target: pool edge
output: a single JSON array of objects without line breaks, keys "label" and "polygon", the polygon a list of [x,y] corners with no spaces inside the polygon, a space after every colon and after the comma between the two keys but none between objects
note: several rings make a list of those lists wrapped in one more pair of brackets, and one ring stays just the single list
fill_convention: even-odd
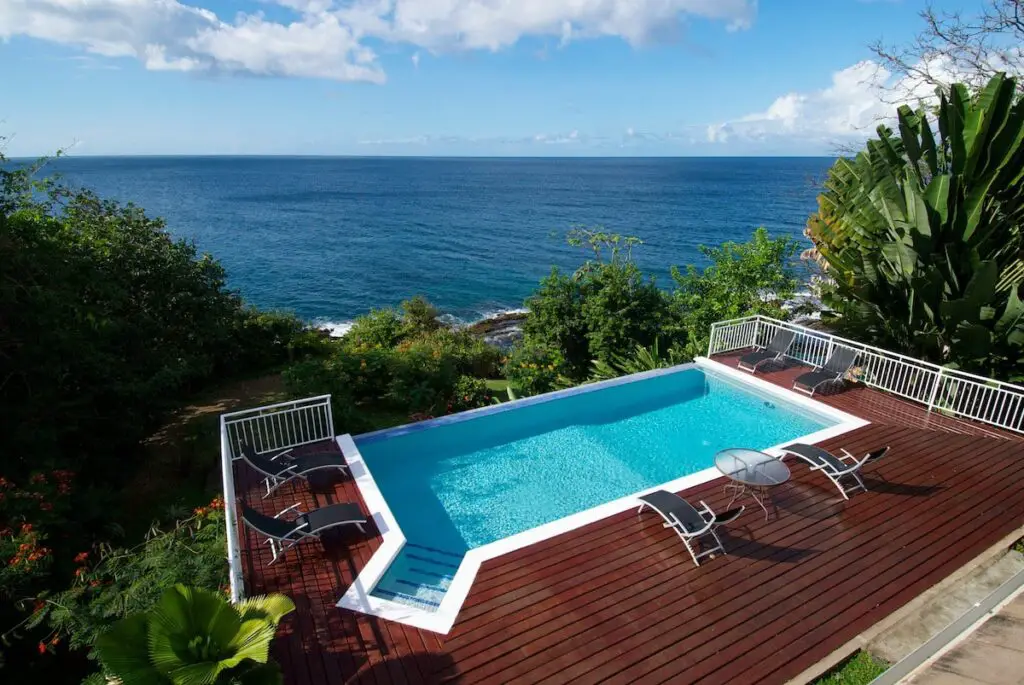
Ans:
[{"label": "pool edge", "polygon": [[[483,562],[599,521],[637,506],[636,500],[639,495],[661,489],[677,492],[721,477],[721,473],[713,467],[654,486],[470,550],[465,555],[438,608],[430,611],[373,596],[372,591],[405,544],[405,537],[351,435],[345,434],[336,438],[366,505],[382,537],[382,543],[337,603],[338,607],[442,634],[450,632]],[[733,379],[758,391],[836,419],[840,423],[796,439],[811,445],[869,424],[866,420],[704,357],[696,357],[693,362],[589,384],[426,421],[363,434],[359,438],[399,435],[466,420],[622,384],[694,368],[701,368]],[[789,440],[763,450],[779,457],[781,446],[795,441]]]}]

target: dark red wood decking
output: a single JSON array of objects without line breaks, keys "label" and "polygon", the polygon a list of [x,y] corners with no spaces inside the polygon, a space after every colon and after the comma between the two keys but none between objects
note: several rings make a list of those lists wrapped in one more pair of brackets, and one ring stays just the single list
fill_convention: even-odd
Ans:
[{"label": "dark red wood decking", "polygon": [[[1024,441],[1014,435],[969,422],[928,414],[918,406],[872,390],[856,387],[820,399],[874,423],[823,444],[861,452],[888,443],[893,451],[867,473],[870,492],[854,494],[848,503],[825,478],[792,461],[793,479],[776,490],[777,516],[767,523],[756,504],[725,532],[727,553],[695,567],[675,534],[662,528],[657,515],[626,512],[484,563],[451,633],[443,636],[338,608],[334,605],[377,547],[380,538],[351,530],[294,548],[276,565],[265,567],[270,555],[247,530],[242,535],[243,558],[249,593],[284,592],[293,598],[298,610],[285,620],[274,651],[289,683],[521,682],[526,683],[783,683],[944,578],[1024,523]],[[238,490],[248,490],[247,502],[272,513],[298,501],[309,508],[343,500],[361,501],[354,485],[348,480],[287,488],[262,501],[249,470],[237,466]],[[683,493],[691,501],[702,499],[717,510],[727,504],[720,479]],[[797,368],[758,375],[788,387]]]}]

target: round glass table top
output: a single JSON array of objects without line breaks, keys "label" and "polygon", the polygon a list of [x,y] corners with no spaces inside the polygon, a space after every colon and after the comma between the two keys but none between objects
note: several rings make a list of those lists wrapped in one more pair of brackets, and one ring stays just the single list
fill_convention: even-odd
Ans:
[{"label": "round glass table top", "polygon": [[715,457],[716,468],[731,480],[751,486],[769,486],[776,485],[786,482],[790,477],[790,470],[780,459],[759,451],[743,448],[730,448],[717,453]]}]

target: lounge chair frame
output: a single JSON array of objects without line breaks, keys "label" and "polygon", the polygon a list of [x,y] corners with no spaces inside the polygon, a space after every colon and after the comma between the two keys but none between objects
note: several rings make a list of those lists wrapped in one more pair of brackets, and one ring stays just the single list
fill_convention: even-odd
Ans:
[{"label": "lounge chair frame", "polygon": [[[683,523],[674,512],[665,512],[642,499],[637,512],[639,517],[647,506],[657,512],[665,520],[661,527],[673,529],[683,542],[696,566],[700,567],[700,559],[715,554],[716,552],[727,553],[715,529],[719,526],[732,521],[739,517],[744,510],[742,506],[723,517],[717,517],[714,512],[703,500],[699,500],[700,508],[693,508],[706,523],[703,527],[694,531],[688,531]],[[692,543],[703,537],[709,537],[714,541],[714,545],[702,550],[699,554]]]},{"label": "lounge chair frame", "polygon": [[[780,327],[766,346],[755,346],[755,352],[750,354],[760,354],[764,356],[752,364],[745,362],[742,356],[737,362],[737,367],[754,375],[762,364],[781,362],[785,357],[796,338],[795,332]],[[783,347],[780,342],[785,339],[788,335],[788,340]]]},{"label": "lounge chair frame", "polygon": [[301,503],[296,503],[276,513],[272,518],[277,519],[289,512],[294,512],[299,515],[291,521],[282,521],[294,524],[290,532],[286,534],[281,532],[273,533],[262,528],[250,519],[244,506],[242,517],[245,524],[258,534],[264,536],[265,542],[270,548],[273,559],[265,565],[270,566],[276,562],[280,556],[303,540],[310,539],[319,539],[324,531],[344,525],[355,525],[359,531],[365,533],[363,525],[366,521],[365,516],[358,519],[354,518],[334,521],[317,529],[310,529],[308,521],[303,518],[308,515],[299,508]]},{"label": "lounge chair frame", "polygon": [[[859,460],[845,448],[841,449],[841,456],[836,456],[822,448],[818,448],[846,466],[842,470],[826,460],[817,461],[812,458],[789,449],[793,445],[781,448],[783,452],[782,458],[789,454],[796,456],[809,464],[811,471],[820,471],[838,488],[844,499],[849,500],[849,494],[860,490],[867,491],[867,487],[860,475],[861,470],[865,464],[879,460],[890,450],[889,446],[869,452]],[[849,485],[843,484],[844,478],[854,481]]]},{"label": "lounge chair frame", "polygon": [[[240,449],[243,459],[253,468],[264,476],[263,481],[265,488],[264,499],[276,490],[296,478],[308,481],[308,474],[322,470],[336,469],[345,475],[348,471],[348,467],[343,463],[309,463],[308,458],[321,455],[306,455],[305,460],[303,456],[292,456],[292,449],[283,450],[269,457],[264,457],[256,453],[254,448],[249,445],[241,444]],[[278,469],[269,468],[270,464],[279,465]],[[337,459],[344,459],[343,455],[338,452]],[[278,459],[282,460],[281,464],[276,464]]]},{"label": "lounge chair frame", "polygon": [[[823,365],[814,367],[812,371],[803,374],[795,379],[792,388],[795,391],[813,396],[820,386],[845,382],[845,377],[853,366],[860,351],[843,346],[838,346]],[[798,386],[802,379],[812,375],[826,375],[830,376],[816,381],[812,384],[808,384],[803,387]],[[852,353],[848,363],[844,366],[833,363],[836,356],[847,351]]]}]

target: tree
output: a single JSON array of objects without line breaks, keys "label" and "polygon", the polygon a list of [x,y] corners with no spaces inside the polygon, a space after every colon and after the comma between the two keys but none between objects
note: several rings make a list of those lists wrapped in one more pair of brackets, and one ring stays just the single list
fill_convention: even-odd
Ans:
[{"label": "tree", "polygon": [[989,375],[1020,378],[1024,352],[1024,305],[1020,299],[1024,275],[1022,227],[1024,217],[1024,100],[1017,94],[1015,81],[999,74],[972,98],[962,83],[939,91],[939,105],[934,115],[939,134],[936,138],[929,111],[902,106],[898,108],[899,135],[882,126],[855,158],[836,160],[819,198],[819,212],[809,218],[807,230],[833,282],[825,293],[825,300],[841,317],[835,322],[857,338],[935,362]]},{"label": "tree", "polygon": [[691,356],[705,353],[711,323],[756,314],[786,318],[782,305],[793,295],[798,282],[794,272],[794,258],[798,248],[795,241],[787,237],[771,238],[764,227],[755,230],[751,240],[745,243],[727,242],[716,248],[700,246],[701,253],[712,263],[702,270],[690,264],[684,272],[673,266],[672,275],[677,287],[673,295],[674,305],[679,310],[683,328],[688,332],[687,350]]},{"label": "tree", "polygon": [[[963,12],[940,12],[929,6],[919,14],[925,20],[925,28],[908,46],[891,46],[879,41],[870,46],[889,70],[907,78],[906,83],[915,85],[923,83],[947,89],[955,79],[974,89],[979,89],[998,73],[1004,72],[1019,79],[1024,73],[1024,0],[988,0],[979,15],[966,17]],[[1015,84],[1019,93],[1024,89],[1024,78]],[[912,92],[898,93],[902,97],[910,96]]]},{"label": "tree", "polygon": [[615,357],[631,353],[637,344],[650,345],[659,337],[669,344],[682,335],[667,295],[659,289],[653,279],[646,277],[632,259],[632,248],[643,243],[637,238],[608,233],[600,229],[577,228],[569,233],[569,244],[592,250],[595,255],[570,275],[554,269],[541,283],[539,289],[525,301],[529,311],[523,325],[525,348],[545,348],[557,352],[559,371],[572,381],[581,382],[590,376],[592,360],[611,362]]}]

